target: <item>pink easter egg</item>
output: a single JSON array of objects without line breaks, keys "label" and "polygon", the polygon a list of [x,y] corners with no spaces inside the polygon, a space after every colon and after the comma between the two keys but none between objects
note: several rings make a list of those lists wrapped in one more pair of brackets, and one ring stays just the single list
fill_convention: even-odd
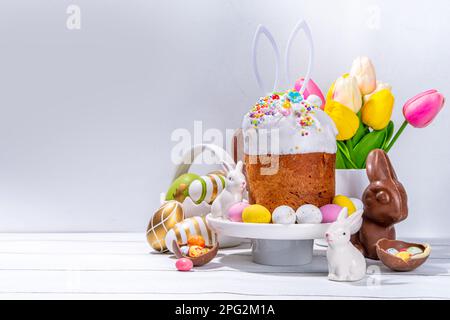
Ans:
[{"label": "pink easter egg", "polygon": [[321,207],[320,210],[322,214],[322,223],[331,223],[337,220],[338,216],[342,209],[342,207],[338,205],[334,204],[328,204]]},{"label": "pink easter egg", "polygon": [[177,260],[175,264],[178,271],[190,271],[193,267],[193,262],[189,259],[185,258],[181,258]]},{"label": "pink easter egg", "polygon": [[[325,98],[322,92],[317,84],[311,79],[310,78],[303,93],[304,99],[306,99],[311,95],[315,95],[319,97],[322,102],[321,108],[323,111],[325,104]],[[298,91],[300,90],[304,82],[304,78],[299,78],[295,83],[295,90]]]},{"label": "pink easter egg", "polygon": [[249,206],[250,205],[246,202],[239,202],[234,204],[229,208],[228,213],[228,217],[231,221],[238,222],[242,222],[242,213],[245,208]]}]

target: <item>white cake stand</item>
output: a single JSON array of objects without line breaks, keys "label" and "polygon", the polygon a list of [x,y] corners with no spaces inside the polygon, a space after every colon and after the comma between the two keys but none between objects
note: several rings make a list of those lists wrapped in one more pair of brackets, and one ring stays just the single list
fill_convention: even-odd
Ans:
[{"label": "white cake stand", "polygon": [[215,232],[233,237],[246,238],[251,239],[252,245],[252,256],[255,263],[267,265],[281,266],[309,264],[312,260],[313,254],[313,245],[315,239],[324,239],[327,230],[330,224],[294,224],[288,225],[233,222],[222,218],[214,218],[210,214],[206,216],[208,224]]}]

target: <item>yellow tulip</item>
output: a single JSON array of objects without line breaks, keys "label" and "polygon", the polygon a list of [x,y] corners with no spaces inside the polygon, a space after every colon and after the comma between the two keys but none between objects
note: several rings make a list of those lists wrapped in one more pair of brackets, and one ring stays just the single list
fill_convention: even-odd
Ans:
[{"label": "yellow tulip", "polygon": [[390,84],[379,81],[377,81],[376,89],[371,93],[363,96],[363,103],[365,103],[369,100],[371,96],[377,92],[382,91],[380,90],[386,89],[391,90],[392,88],[392,86]]},{"label": "yellow tulip", "polygon": [[344,105],[350,109],[355,113],[359,112],[361,108],[362,104],[362,98],[361,93],[359,89],[358,84],[355,78],[351,76],[345,76],[338,78],[335,82],[332,96],[332,100],[336,101]]},{"label": "yellow tulip", "polygon": [[344,105],[336,101],[332,100],[327,100],[325,107],[325,112],[331,117],[335,124],[338,132],[336,139],[341,141],[350,139],[354,136],[359,126],[359,119],[354,112]]},{"label": "yellow tulip", "polygon": [[388,124],[390,120],[392,114],[394,103],[394,97],[389,89],[383,89],[370,96],[368,100],[364,105],[362,109],[362,122],[375,130],[380,130],[385,128]]},{"label": "yellow tulip", "polygon": [[371,93],[375,90],[376,86],[376,76],[374,67],[370,59],[366,56],[357,57],[353,62],[350,73],[350,75],[356,79],[357,83],[362,95],[366,95]]}]

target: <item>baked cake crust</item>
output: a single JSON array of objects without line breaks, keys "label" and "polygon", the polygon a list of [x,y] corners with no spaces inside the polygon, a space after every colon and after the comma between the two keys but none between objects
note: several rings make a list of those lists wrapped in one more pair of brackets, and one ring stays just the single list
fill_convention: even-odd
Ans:
[{"label": "baked cake crust", "polygon": [[331,203],[335,194],[335,154],[319,152],[315,153],[294,154],[274,156],[279,158],[278,170],[274,174],[268,175],[260,174],[271,165],[264,161],[261,164],[261,158],[257,156],[244,155],[245,168],[249,193],[249,202],[252,204],[259,204],[264,206],[272,212],[277,207],[283,205],[287,205],[291,207],[295,210],[303,204],[312,204],[318,207]]}]

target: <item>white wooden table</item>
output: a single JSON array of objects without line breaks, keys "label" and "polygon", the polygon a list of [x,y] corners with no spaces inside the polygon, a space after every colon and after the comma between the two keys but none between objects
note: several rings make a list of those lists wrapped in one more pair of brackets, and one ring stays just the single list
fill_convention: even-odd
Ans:
[{"label": "white wooden table", "polygon": [[327,268],[324,250],[317,250],[312,264],[302,267],[273,267],[254,264],[251,260],[248,243],[233,249],[221,250],[216,258],[209,264],[187,273],[175,271],[174,260],[170,255],[153,253],[146,243],[144,234],[0,234],[0,299],[141,299],[284,299],[317,298],[322,299],[345,298],[439,298],[450,298],[450,240],[427,240],[432,246],[432,256],[423,266],[411,273],[398,273],[390,271],[377,262],[368,261],[370,275],[364,280],[357,283],[337,283],[326,280]]}]

